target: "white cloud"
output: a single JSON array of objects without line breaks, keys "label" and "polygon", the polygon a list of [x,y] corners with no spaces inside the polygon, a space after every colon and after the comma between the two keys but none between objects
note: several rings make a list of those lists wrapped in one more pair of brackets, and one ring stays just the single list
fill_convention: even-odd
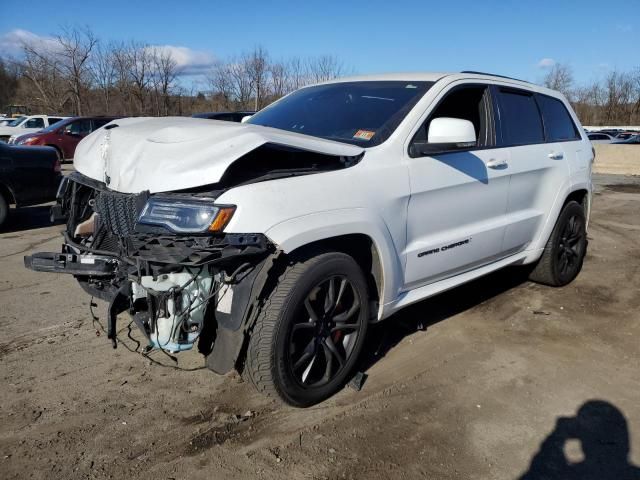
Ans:
[{"label": "white cloud", "polygon": [[29,31],[20,29],[15,29],[0,35],[0,55],[17,56],[21,54],[23,44],[28,44],[37,46],[43,49],[50,49],[55,47],[55,39],[47,36],[41,36]]},{"label": "white cloud", "polygon": [[194,75],[203,73],[209,70],[215,62],[215,57],[210,53],[191,49],[187,47],[170,45],[155,45],[148,48],[158,51],[170,54],[173,59],[176,63],[177,69],[181,75]]},{"label": "white cloud", "polygon": [[537,64],[538,68],[540,68],[544,69],[553,67],[556,63],[555,59],[549,58],[542,58]]},{"label": "white cloud", "polygon": [[[179,75],[195,75],[203,73],[209,70],[215,62],[215,58],[211,53],[192,49],[184,46],[166,45],[155,45],[148,48],[172,54],[171,55],[176,63]],[[21,56],[23,43],[34,45],[41,49],[53,50],[57,47],[55,38],[47,36],[41,36],[29,31],[20,29],[15,29],[0,35],[0,55],[6,56],[17,57]]]}]

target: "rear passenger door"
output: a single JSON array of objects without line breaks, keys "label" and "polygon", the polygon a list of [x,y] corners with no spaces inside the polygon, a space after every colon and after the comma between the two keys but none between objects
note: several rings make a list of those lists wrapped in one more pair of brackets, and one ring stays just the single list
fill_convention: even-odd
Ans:
[{"label": "rear passenger door", "polygon": [[[508,220],[502,250],[507,254],[513,254],[527,249],[536,240],[548,218],[549,212],[564,183],[569,181],[570,171],[567,151],[562,141],[555,142],[550,139],[567,135],[558,133],[559,127],[555,112],[556,106],[545,102],[542,106],[538,100],[538,95],[529,91],[507,87],[495,86],[499,109],[498,136],[501,145],[511,149],[511,160],[509,166],[511,177],[507,207]],[[549,112],[550,117],[545,126],[542,115],[542,108]]]}]

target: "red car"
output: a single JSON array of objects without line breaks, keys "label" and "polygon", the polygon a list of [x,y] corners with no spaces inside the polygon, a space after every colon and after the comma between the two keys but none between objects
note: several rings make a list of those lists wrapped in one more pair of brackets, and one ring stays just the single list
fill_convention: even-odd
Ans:
[{"label": "red car", "polygon": [[18,145],[33,146],[48,146],[53,147],[57,151],[59,159],[63,160],[67,159],[72,160],[74,156],[76,146],[83,138],[95,130],[105,125],[111,121],[120,117],[72,117],[56,123],[35,133],[22,135],[16,139],[14,143]]}]

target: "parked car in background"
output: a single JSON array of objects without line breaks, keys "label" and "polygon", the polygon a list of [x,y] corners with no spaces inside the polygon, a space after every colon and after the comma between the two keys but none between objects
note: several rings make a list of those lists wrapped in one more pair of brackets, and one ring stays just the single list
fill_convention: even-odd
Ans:
[{"label": "parked car in background", "polygon": [[608,134],[604,133],[596,132],[598,133],[590,133],[587,135],[592,144],[608,144],[613,142],[614,138]]},{"label": "parked car in background", "polygon": [[632,137],[636,135],[638,135],[639,132],[623,132],[618,134],[614,137],[615,142],[616,141],[625,140]]},{"label": "parked car in background", "polygon": [[626,139],[612,142],[612,143],[617,144],[640,144],[640,134],[629,137],[629,138]]},{"label": "parked car in background", "polygon": [[0,229],[6,221],[9,213],[10,204],[19,207],[38,204],[53,201],[62,178],[60,161],[53,150],[49,148],[28,148],[10,145],[0,142]]},{"label": "parked car in background", "polygon": [[613,138],[617,135],[623,132],[625,130],[619,129],[600,129],[595,132],[592,133],[601,133],[606,134],[612,137]]},{"label": "parked car in background", "polygon": [[15,119],[4,127],[0,127],[0,141],[7,142],[11,136],[37,132],[42,129],[48,127],[61,120],[67,118],[62,116],[34,115],[22,116]]},{"label": "parked car in background", "polygon": [[52,147],[58,152],[58,157],[62,160],[69,160],[73,159],[77,144],[85,137],[92,132],[119,117],[97,117],[73,117],[65,119],[53,125],[38,132],[19,136],[13,136],[9,139],[9,143],[13,144],[29,146],[47,146]]},{"label": "parked car in background", "polygon": [[251,116],[255,114],[255,111],[237,111],[233,112],[208,112],[193,114],[192,117],[197,118],[203,118],[208,119],[228,121],[235,122],[241,122],[245,116]]}]

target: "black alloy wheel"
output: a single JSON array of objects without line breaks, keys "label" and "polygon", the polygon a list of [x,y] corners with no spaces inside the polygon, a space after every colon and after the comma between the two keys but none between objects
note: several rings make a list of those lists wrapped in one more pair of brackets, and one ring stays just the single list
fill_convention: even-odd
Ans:
[{"label": "black alloy wheel", "polygon": [[291,373],[301,386],[314,388],[325,385],[341,373],[353,352],[362,328],[362,320],[359,315],[362,300],[351,282],[344,276],[336,275],[322,281],[312,288],[304,301],[304,308],[300,309],[298,321],[291,326],[288,353]]},{"label": "black alloy wheel", "polygon": [[369,291],[363,271],[351,256],[340,252],[308,252],[303,256],[295,257],[280,276],[274,289],[265,300],[265,304],[258,317],[250,337],[242,373],[260,392],[277,397],[289,405],[304,407],[319,403],[339,391],[348,380],[363,346],[369,320]]}]

